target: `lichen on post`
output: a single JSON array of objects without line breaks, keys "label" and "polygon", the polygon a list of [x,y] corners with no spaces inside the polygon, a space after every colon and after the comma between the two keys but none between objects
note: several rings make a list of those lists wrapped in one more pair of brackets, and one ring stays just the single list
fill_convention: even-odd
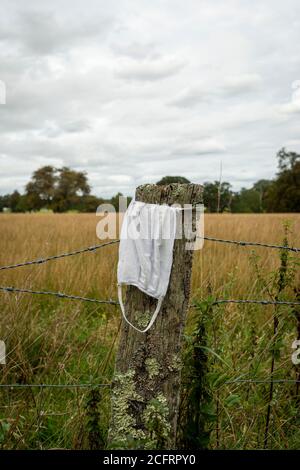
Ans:
[{"label": "lichen on post", "polygon": [[[111,419],[109,433],[109,448],[130,449],[175,449],[181,377],[181,341],[189,300],[193,250],[186,250],[186,237],[182,229],[183,237],[174,241],[173,262],[168,290],[156,322],[147,333],[140,333],[131,328],[127,323],[123,322],[119,342],[112,389]],[[202,202],[202,186],[194,184],[173,184],[162,186],[148,184],[138,187],[136,191],[136,200],[148,203],[163,204],[196,204]],[[156,300],[144,294],[134,286],[127,286],[125,308],[129,321],[141,328],[146,326],[156,306]]]}]

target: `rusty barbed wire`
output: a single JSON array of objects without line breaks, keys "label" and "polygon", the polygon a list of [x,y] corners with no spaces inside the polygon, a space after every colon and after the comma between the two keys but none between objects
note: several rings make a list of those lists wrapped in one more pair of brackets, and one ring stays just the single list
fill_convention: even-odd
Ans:
[{"label": "rusty barbed wire", "polygon": [[[64,294],[66,293],[47,291],[36,291],[24,288],[20,288],[7,286],[0,286],[0,290],[9,293],[24,293],[40,295],[48,295],[71,300],[76,300],[101,304],[109,304],[118,306],[119,302],[111,299],[107,300],[95,299],[74,295]],[[101,248],[118,243],[119,239],[69,252],[63,253],[47,257],[0,267],[0,270],[6,270],[31,265],[43,264],[43,263],[54,260],[88,252],[93,252]],[[0,388],[74,388],[103,387],[111,387],[111,383],[96,384],[86,383],[80,383],[78,384],[0,384]],[[221,239],[213,237],[198,237],[209,241],[239,245],[240,246],[256,246],[290,251],[300,253],[300,248],[256,242],[251,242],[235,240]],[[211,302],[213,305],[225,303],[246,304],[277,305],[300,305],[300,302],[242,299],[217,299]],[[269,380],[241,379],[235,379],[230,381],[226,381],[225,384],[253,383],[253,384],[274,383],[300,383],[300,380],[278,379]],[[199,309],[199,305],[191,304],[190,307]]]},{"label": "rusty barbed wire", "polygon": [[42,264],[46,262],[58,259],[76,255],[81,254],[87,252],[93,252],[101,248],[105,247],[109,245],[115,244],[119,242],[119,240],[114,240],[100,244],[80,249],[70,252],[63,253],[51,256],[45,258],[41,258],[30,261],[27,261],[19,263],[0,267],[0,271],[3,270],[13,269],[16,268],[31,265]]},{"label": "rusty barbed wire", "polygon": [[78,383],[76,384],[0,384],[0,388],[32,388],[30,387],[37,388],[75,388],[102,387],[111,387],[111,383],[102,383],[98,384],[86,383]]},{"label": "rusty barbed wire", "polygon": [[222,239],[211,237],[203,236],[205,237],[198,237],[210,241],[212,241],[225,243],[234,244],[242,246],[256,246],[277,249],[292,251],[298,253],[300,253],[300,248],[287,246],[285,245],[280,245],[264,243],[256,242],[240,241],[236,240]]},{"label": "rusty barbed wire", "polygon": [[286,301],[280,301],[262,300],[242,299],[216,299],[216,300],[212,302],[212,304],[231,303],[236,303],[247,304],[251,303],[253,304],[272,305],[300,305],[300,302]]},{"label": "rusty barbed wire", "polygon": [[248,383],[260,384],[269,383],[267,384],[274,383],[300,383],[300,380],[292,379],[271,379],[267,380],[263,379],[232,379],[234,380],[230,380],[223,383],[225,384],[229,384]]},{"label": "rusty barbed wire", "polygon": [[[211,305],[226,303],[248,304],[252,304],[273,305],[299,305],[300,307],[300,302],[288,301],[275,301],[267,300],[245,299],[216,299],[211,301]],[[200,308],[200,305],[196,304],[190,304],[189,307],[192,308]]]},{"label": "rusty barbed wire", "polygon": [[[87,388],[91,387],[104,388],[106,387],[111,388],[113,383],[101,383],[97,384],[87,383],[77,383],[75,384],[0,384],[0,388]],[[263,384],[267,383],[268,384],[272,382],[275,383],[288,383],[292,384],[296,383],[300,383],[300,380],[288,379],[276,379],[272,380],[258,379],[235,379],[224,382],[224,385],[232,384],[247,383],[259,384]]]},{"label": "rusty barbed wire", "polygon": [[[55,296],[59,298],[64,298],[72,300],[77,300],[81,301],[92,302],[102,304],[111,304],[117,306],[119,305],[119,302],[111,299],[107,300],[96,299],[67,294],[59,292],[45,291],[36,291],[24,288],[20,288],[7,286],[0,286],[0,291],[3,291],[11,293],[15,292],[18,293],[25,293],[41,295],[50,295]],[[274,305],[295,305],[300,306],[300,302],[286,301],[257,300],[247,299],[216,299],[211,302],[212,304],[231,303],[251,304]],[[195,304],[190,304],[189,307],[192,308],[199,308],[199,305]]]},{"label": "rusty barbed wire", "polygon": [[[118,239],[96,245],[80,249],[70,252],[63,253],[43,258],[39,258],[31,261],[27,261],[0,267],[0,271],[5,270],[31,265],[35,265],[42,264],[46,262],[80,254],[88,252],[93,252],[101,248],[114,244],[118,243],[121,241]],[[300,248],[283,245],[279,245],[256,242],[252,242],[236,240],[222,239],[217,238],[213,237],[203,236],[205,237],[199,237],[205,240],[223,243],[234,244],[242,246],[255,246],[264,247],[283,250],[283,249],[294,252],[300,253]]]},{"label": "rusty barbed wire", "polygon": [[25,288],[21,288],[6,286],[0,286],[0,291],[10,292],[35,294],[40,295],[51,295],[59,298],[63,298],[71,300],[77,300],[89,302],[92,302],[100,304],[106,304],[119,305],[119,302],[111,299],[107,300],[88,298],[80,296],[67,294],[59,292],[47,291],[37,291]]},{"label": "rusty barbed wire", "polygon": [[[96,245],[91,246],[84,248],[47,257],[0,267],[0,271],[31,265],[42,264],[46,262],[80,254],[88,252],[93,252],[101,248],[118,243],[121,240],[118,239]],[[51,295],[60,298],[90,302],[101,304],[106,304],[119,305],[119,302],[111,299],[107,300],[95,299],[74,295],[67,294],[59,292],[45,291],[37,291],[25,288],[20,288],[9,286],[0,286],[0,290],[7,292],[26,293],[40,295]],[[283,245],[275,245],[256,242],[239,241],[235,240],[220,239],[206,236],[201,238],[210,241],[237,244],[241,246],[255,246],[289,250],[296,252],[300,252],[300,248],[291,247]],[[225,303],[253,304],[270,305],[300,305],[300,302],[284,301],[258,300],[244,299],[217,299],[211,303],[214,305]],[[189,307],[196,308],[199,306],[191,304]]]}]

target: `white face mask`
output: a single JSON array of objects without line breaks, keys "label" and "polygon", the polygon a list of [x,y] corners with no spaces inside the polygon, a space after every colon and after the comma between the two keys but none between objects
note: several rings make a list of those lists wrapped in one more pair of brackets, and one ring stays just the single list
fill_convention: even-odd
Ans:
[{"label": "white face mask", "polygon": [[[159,312],[164,297],[167,291],[173,259],[173,249],[176,232],[177,209],[166,205],[150,204],[132,200],[125,214],[121,230],[118,269],[117,273],[118,281],[118,293],[121,310],[125,320],[136,330],[142,332],[146,332],[153,324]],[[157,307],[147,327],[143,330],[136,328],[133,324],[129,322],[126,316],[122,299],[122,292],[121,288],[122,284],[129,285],[134,285],[147,295],[158,299]]]}]

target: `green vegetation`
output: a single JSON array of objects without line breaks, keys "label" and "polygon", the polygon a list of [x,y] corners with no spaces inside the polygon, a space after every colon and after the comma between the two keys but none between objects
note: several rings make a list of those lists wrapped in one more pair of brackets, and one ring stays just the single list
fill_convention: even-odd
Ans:
[{"label": "green vegetation", "polygon": [[34,172],[31,179],[26,186],[25,193],[21,195],[18,191],[0,197],[0,212],[8,209],[12,212],[43,211],[60,212],[95,212],[99,205],[105,203],[110,203],[118,212],[119,208],[119,199],[120,193],[108,200],[103,199],[90,194],[91,190],[86,173],[72,170],[67,167],[57,169],[51,166],[44,166]]},{"label": "green vegetation", "polygon": [[256,213],[275,212],[300,212],[300,155],[293,152],[287,152],[284,148],[277,153],[278,165],[278,172],[276,176],[273,180],[259,180],[249,189],[243,188],[238,192],[232,191],[230,183],[226,182],[220,184],[217,180],[214,183],[204,182],[204,203],[208,212]]},{"label": "green vegetation", "polygon": [[187,178],[179,176],[166,176],[164,177],[155,184],[160,185],[166,185],[176,183],[185,184],[190,182]]},{"label": "green vegetation", "polygon": [[[284,148],[277,153],[279,171],[273,180],[259,180],[249,189],[243,188],[237,192],[233,192],[230,182],[204,182],[204,202],[207,212],[257,213],[276,212],[300,212],[300,155],[294,152],[287,152]],[[99,204],[110,203],[118,212],[119,208],[119,198],[122,194],[118,192],[115,196],[108,200],[92,195],[86,173],[74,171],[66,167],[56,169],[51,166],[45,166],[35,171],[30,181],[26,186],[25,194],[21,194],[17,191],[0,197],[0,211],[22,212],[48,210],[55,212],[95,212]],[[158,186],[175,183],[191,183],[183,176],[166,176],[157,182]]]},{"label": "green vegetation", "polygon": [[[183,382],[179,441],[181,447],[189,449],[300,449],[300,437],[299,384],[295,382],[299,380],[300,366],[291,362],[291,345],[294,338],[299,337],[299,308],[275,305],[267,307],[255,305],[239,305],[236,312],[231,306],[214,305],[210,286],[208,283],[206,300],[196,302],[197,311],[189,317],[185,339]],[[253,270],[254,285],[252,291],[253,298],[267,298],[271,300],[285,300],[295,298],[294,293],[299,282],[299,259],[282,249],[278,269],[268,273],[264,267],[264,259],[253,251],[249,258],[249,262]],[[234,298],[235,277],[228,273],[228,281],[224,286],[221,297]],[[290,234],[289,225],[286,224],[283,244],[287,244]]]}]

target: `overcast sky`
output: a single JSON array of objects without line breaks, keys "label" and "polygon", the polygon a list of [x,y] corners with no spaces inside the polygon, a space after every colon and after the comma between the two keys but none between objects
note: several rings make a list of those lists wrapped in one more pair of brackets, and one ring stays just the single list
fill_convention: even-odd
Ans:
[{"label": "overcast sky", "polygon": [[[182,175],[196,182],[218,179],[222,161],[223,180],[231,182],[234,188],[249,187],[257,179],[273,177],[276,171],[276,153],[283,146],[300,152],[300,2],[296,0],[221,0],[117,0],[76,0],[27,1],[1,0],[0,33],[0,80],[6,85],[6,104],[0,104],[0,193],[4,194],[16,188],[22,191],[32,172],[43,165],[66,166],[87,171],[94,194],[110,196],[120,191],[127,195],[132,194],[137,185],[148,182],[155,182],[164,175]],[[5,99],[0,85],[0,101]]]}]

